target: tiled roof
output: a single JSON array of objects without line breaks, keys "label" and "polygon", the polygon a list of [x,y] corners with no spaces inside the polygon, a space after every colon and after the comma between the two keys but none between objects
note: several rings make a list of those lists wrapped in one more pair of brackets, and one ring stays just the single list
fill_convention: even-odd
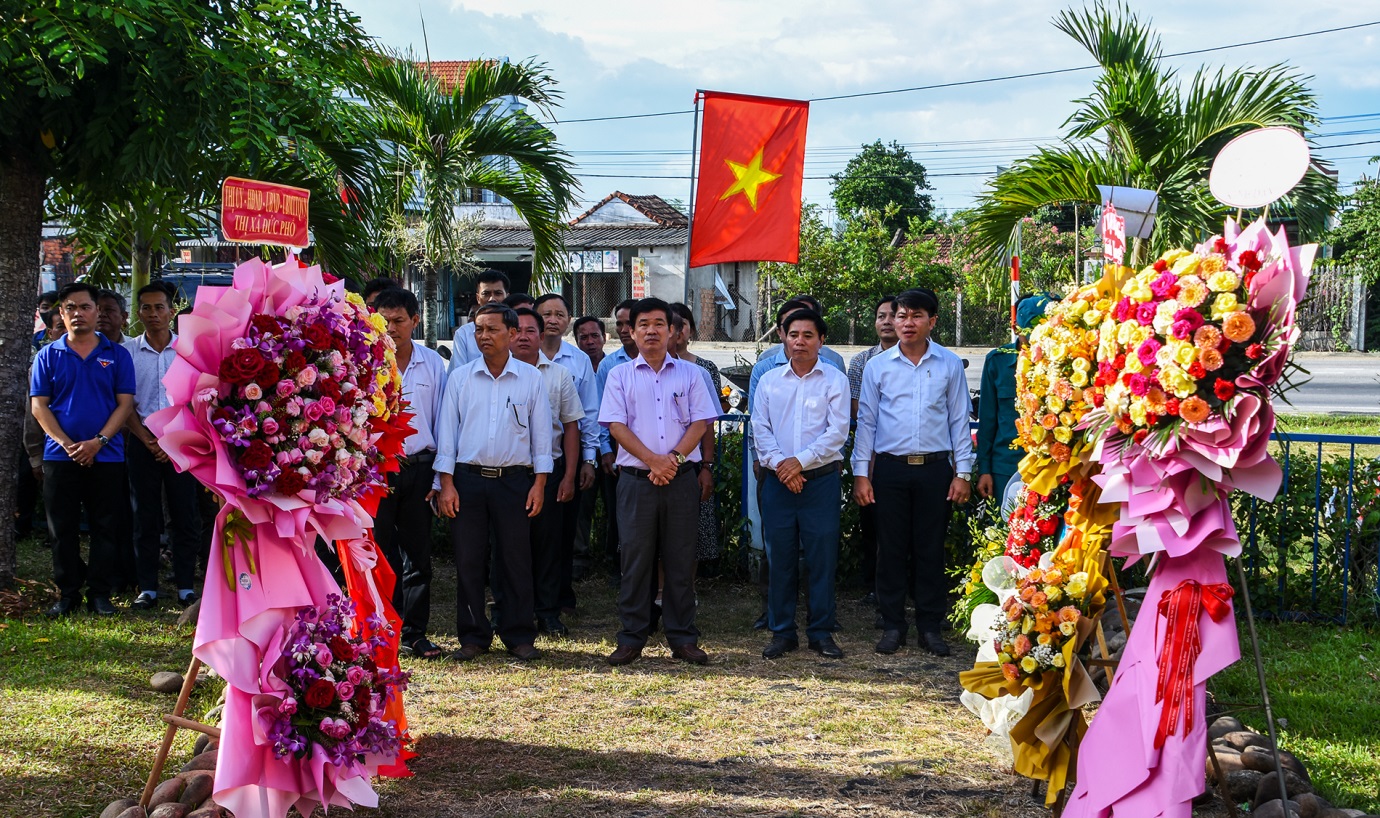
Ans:
[{"label": "tiled roof", "polygon": [[[665,246],[684,246],[688,240],[688,231],[686,227],[633,226],[622,225],[573,226],[564,233],[563,243],[566,248],[573,249],[589,248],[594,249],[607,248]],[[478,248],[529,248],[533,246],[532,232],[527,228],[509,227],[485,227],[478,241]]]},{"label": "tiled roof", "polygon": [[441,93],[451,94],[455,89],[463,84],[470,66],[484,61],[478,60],[434,60],[429,62],[419,60],[416,64],[423,74],[437,78]]},{"label": "tiled roof", "polygon": [[663,227],[688,227],[688,217],[657,195],[633,195],[615,191],[569,223],[574,226],[588,217],[616,197],[635,209],[657,224]]}]

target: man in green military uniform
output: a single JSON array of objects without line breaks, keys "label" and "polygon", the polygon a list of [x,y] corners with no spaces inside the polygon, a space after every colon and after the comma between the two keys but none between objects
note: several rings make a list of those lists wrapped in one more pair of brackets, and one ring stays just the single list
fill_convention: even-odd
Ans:
[{"label": "man in green military uniform", "polygon": [[978,423],[975,470],[979,475],[975,490],[982,498],[1001,496],[1024,454],[1022,449],[1012,448],[1017,436],[1016,374],[1017,352],[1026,344],[1030,332],[1043,318],[1050,298],[1042,293],[1025,297],[1017,304],[1016,325],[1017,340],[988,352],[984,363],[978,406]]}]

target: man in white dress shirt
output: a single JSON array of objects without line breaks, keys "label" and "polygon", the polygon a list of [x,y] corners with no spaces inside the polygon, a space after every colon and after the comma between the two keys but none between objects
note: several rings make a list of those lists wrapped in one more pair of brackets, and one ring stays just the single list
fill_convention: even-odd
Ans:
[{"label": "man in white dress shirt", "polygon": [[497,542],[495,569],[503,602],[497,630],[509,653],[524,661],[542,656],[533,644],[536,634],[533,601],[530,524],[542,511],[546,483],[552,471],[551,417],[549,397],[540,372],[509,354],[519,321],[513,310],[501,304],[488,304],[476,313],[474,337],[482,357],[455,370],[448,379],[436,425],[438,451],[434,465],[440,483],[439,512],[449,518],[461,515],[450,528],[457,570],[457,633],[461,646],[455,658],[470,662],[489,649],[494,633],[485,611],[485,562],[492,530]]},{"label": "man in white dress shirt", "polygon": [[938,300],[932,292],[915,288],[897,296],[894,321],[900,343],[870,360],[864,370],[853,459],[855,497],[860,506],[877,505],[877,564],[876,593],[884,632],[876,647],[877,653],[890,654],[906,643],[905,603],[908,578],[913,578],[917,628],[923,648],[940,656],[950,653],[940,633],[944,621],[948,583],[944,570],[944,543],[953,503],[964,504],[970,496],[974,455],[968,420],[970,401],[961,359],[929,338],[937,320]]},{"label": "man in white dress shirt", "polygon": [[542,513],[532,521],[531,531],[534,599],[538,632],[564,637],[569,631],[560,619],[562,580],[569,577],[563,571],[562,537],[564,533],[564,522],[575,496],[581,442],[579,424],[586,417],[570,372],[549,359],[541,349],[545,326],[542,316],[528,308],[517,308],[519,327],[512,346],[512,353],[518,360],[536,367],[541,373],[548,392],[552,414],[552,477],[547,483]]},{"label": "man in white dress shirt", "polygon": [[138,315],[146,331],[137,337],[127,338],[123,344],[133,359],[136,382],[134,409],[126,421],[126,428],[135,439],[126,446],[126,459],[134,508],[134,539],[136,570],[140,592],[131,607],[144,611],[157,606],[160,538],[163,522],[165,491],[171,523],[169,541],[179,602],[185,606],[196,600],[195,570],[202,539],[202,527],[198,507],[198,482],[190,472],[179,473],[144,422],[153,413],[170,406],[162,379],[176,358],[176,335],[171,332],[172,288],[159,281],[142,287],[137,294]]},{"label": "man in white dress shirt", "polygon": [[[499,270],[486,269],[477,274],[476,287],[476,297],[478,308],[493,303],[502,304],[508,295],[511,285],[507,276]],[[460,366],[480,358],[481,354],[475,339],[476,324],[472,321],[461,326],[454,332],[448,371],[453,372]]]},{"label": "man in white dress shirt", "polygon": [[432,574],[431,534],[433,466],[436,454],[436,423],[446,382],[446,364],[438,353],[412,341],[412,335],[420,322],[416,295],[396,286],[374,292],[374,308],[387,322],[387,331],[396,346],[397,365],[402,374],[403,396],[413,417],[409,422],[414,433],[405,439],[401,470],[388,476],[390,492],[380,501],[375,520],[375,539],[397,578],[393,602],[402,621],[401,645],[419,658],[439,659],[443,651],[426,637],[429,623]]},{"label": "man in white dress shirt", "polygon": [[550,293],[537,297],[534,308],[541,318],[544,328],[541,338],[541,351],[545,358],[569,371],[584,414],[579,423],[578,472],[575,496],[570,503],[561,507],[562,518],[559,541],[560,593],[560,608],[573,610],[577,603],[573,587],[573,568],[577,521],[582,495],[594,487],[597,467],[599,394],[595,374],[588,355],[575,345],[563,339],[572,321],[568,301],[559,293]]},{"label": "man in white dress shirt", "polygon": [[768,626],[773,636],[762,656],[773,660],[799,647],[795,617],[802,554],[807,572],[809,622],[806,631],[810,648],[828,658],[842,658],[843,653],[831,636],[837,626],[834,583],[837,565],[841,507],[840,470],[849,430],[849,385],[847,376],[819,357],[828,330],[824,319],[815,310],[797,310],[786,318],[784,342],[789,364],[769,371],[759,382],[751,423],[759,461],[764,469],[761,484],[762,514],[769,568]]}]

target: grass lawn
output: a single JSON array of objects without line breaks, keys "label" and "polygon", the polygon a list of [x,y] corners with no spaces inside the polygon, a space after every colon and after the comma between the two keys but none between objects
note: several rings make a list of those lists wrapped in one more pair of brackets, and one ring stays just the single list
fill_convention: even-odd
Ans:
[{"label": "grass lawn", "polygon": [[[580,583],[581,613],[569,619],[571,639],[539,641],[548,658],[523,666],[498,651],[467,665],[404,659],[414,674],[407,705],[418,752],[414,778],[381,783],[381,808],[356,814],[391,816],[899,816],[1003,816],[1041,814],[1041,802],[986,741],[980,723],[958,704],[957,672],[971,666],[972,652],[964,645],[942,661],[909,646],[890,658],[873,653],[872,613],[847,589],[839,606],[845,659],[829,662],[803,649],[773,663],[759,657],[766,639],[750,627],[758,612],[756,589],[722,580],[700,583],[700,625],[713,660],[705,669],[672,662],[664,645],[651,645],[641,662],[616,670],[604,663],[617,627],[610,584],[601,578]],[[149,691],[151,673],[187,666],[192,628],[176,626],[174,608],[101,620],[85,614],[54,624],[35,612],[0,621],[0,815],[90,816],[114,798],[137,795],[163,733],[157,716],[171,708],[174,697]],[[1324,794],[1348,806],[1376,809],[1377,747],[1370,726],[1380,722],[1372,645],[1377,634],[1328,628],[1270,625],[1271,684],[1278,712],[1289,720],[1288,746],[1305,758]],[[453,650],[453,567],[442,559],[433,604],[434,639]],[[1243,662],[1213,686],[1219,698],[1252,702],[1253,669]],[[49,553],[28,541],[21,546],[21,576],[46,581]],[[199,689],[191,713],[204,713],[218,692],[211,684]],[[172,763],[187,759],[194,736],[180,732]]]},{"label": "grass lawn", "polygon": [[[1273,710],[1281,728],[1281,744],[1303,760],[1318,791],[1338,806],[1380,812],[1380,650],[1380,630],[1297,623],[1258,623],[1261,647]],[[1260,704],[1261,698],[1247,633],[1242,622],[1242,660],[1213,679],[1208,686],[1220,702]],[[1263,733],[1267,731],[1263,708],[1237,712],[1241,721]]]}]

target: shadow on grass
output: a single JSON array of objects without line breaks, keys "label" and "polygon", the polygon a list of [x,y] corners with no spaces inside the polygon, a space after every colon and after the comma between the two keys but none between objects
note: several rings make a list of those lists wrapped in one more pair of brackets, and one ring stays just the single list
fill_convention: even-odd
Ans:
[{"label": "shadow on grass", "polygon": [[786,757],[765,761],[743,757],[725,757],[710,761],[686,759],[667,754],[618,750],[605,751],[428,733],[415,746],[420,756],[411,763],[416,777],[389,783],[379,805],[384,815],[484,816],[649,815],[708,814],[730,816],[835,815],[866,808],[876,814],[981,815],[1011,799],[1011,788],[933,771],[945,769],[945,759],[880,760],[867,774],[851,777],[787,763]]}]

